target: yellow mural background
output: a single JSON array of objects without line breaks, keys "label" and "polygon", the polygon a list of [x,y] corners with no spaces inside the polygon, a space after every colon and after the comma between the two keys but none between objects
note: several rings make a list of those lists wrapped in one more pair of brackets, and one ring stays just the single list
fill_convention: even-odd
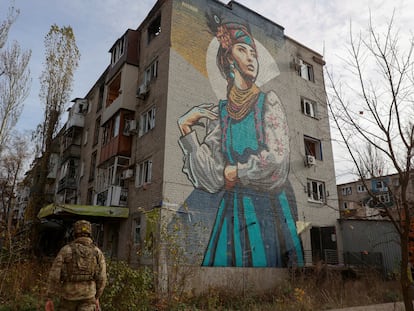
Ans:
[{"label": "yellow mural background", "polygon": [[182,1],[174,2],[174,13],[172,19],[172,23],[174,24],[173,31],[171,35],[172,39],[172,48],[175,50],[202,74],[207,78],[207,73],[205,57],[208,46],[213,37],[213,36],[208,30],[206,23],[204,12],[189,3]]},{"label": "yellow mural background", "polygon": [[[204,76],[208,76],[206,65],[206,54],[209,45],[214,35],[209,32],[205,15],[205,10],[185,1],[175,1],[173,4],[173,11],[172,22],[174,26],[171,36],[171,40],[172,48],[176,51],[197,70]],[[279,49],[283,46],[284,42],[283,36],[270,37],[266,35],[258,28],[254,25],[249,24],[253,37],[263,45],[276,61]]]}]

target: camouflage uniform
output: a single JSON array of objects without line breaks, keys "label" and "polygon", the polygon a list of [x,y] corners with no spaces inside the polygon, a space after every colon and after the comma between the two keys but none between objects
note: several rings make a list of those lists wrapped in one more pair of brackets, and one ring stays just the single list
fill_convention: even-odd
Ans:
[{"label": "camouflage uniform", "polygon": [[[105,257],[99,248],[94,245],[92,239],[87,236],[81,236],[76,238],[73,242],[63,247],[59,252],[53,263],[52,267],[49,274],[47,294],[49,298],[53,293],[61,297],[60,307],[59,310],[66,311],[94,311],[96,301],[102,294],[107,281]],[[80,277],[71,275],[70,270],[70,264],[73,259],[72,254],[76,252],[76,248],[81,248],[83,244],[85,246],[90,246],[96,256],[96,263],[95,272],[87,277]],[[75,225],[75,237],[76,235],[76,223]]]}]

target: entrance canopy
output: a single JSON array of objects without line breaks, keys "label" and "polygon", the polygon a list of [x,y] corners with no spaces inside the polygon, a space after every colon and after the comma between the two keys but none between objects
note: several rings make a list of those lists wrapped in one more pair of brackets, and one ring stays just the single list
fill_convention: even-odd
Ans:
[{"label": "entrance canopy", "polygon": [[41,208],[37,216],[39,219],[46,218],[50,216],[64,216],[75,215],[88,216],[99,217],[122,218],[128,218],[129,214],[129,209],[125,207],[100,206],[86,205],[61,204],[53,203]]}]

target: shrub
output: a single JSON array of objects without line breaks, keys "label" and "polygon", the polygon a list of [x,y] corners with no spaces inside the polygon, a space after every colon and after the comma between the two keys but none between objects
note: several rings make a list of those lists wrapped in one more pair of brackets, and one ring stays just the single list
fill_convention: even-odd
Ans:
[{"label": "shrub", "polygon": [[103,310],[108,311],[116,311],[123,310],[127,311],[131,310],[150,310],[150,306],[153,299],[153,275],[149,268],[145,267],[134,269],[128,266],[125,262],[117,261],[109,261],[107,265],[108,283],[100,300],[100,303]]}]

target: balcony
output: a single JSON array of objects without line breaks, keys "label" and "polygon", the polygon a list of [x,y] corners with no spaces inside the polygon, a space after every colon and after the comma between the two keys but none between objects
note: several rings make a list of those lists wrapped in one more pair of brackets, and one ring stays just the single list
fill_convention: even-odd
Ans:
[{"label": "balcony", "polygon": [[128,190],[127,188],[123,188],[120,186],[110,186],[109,188],[97,194],[96,201],[96,205],[105,206],[121,206],[125,207],[127,206],[128,194]]},{"label": "balcony", "polygon": [[127,63],[124,63],[122,67],[110,83],[109,80],[107,86],[107,91],[106,106],[103,112],[101,120],[102,124],[106,123],[115,113],[121,109],[126,109],[134,112],[136,103],[136,78],[138,75],[138,67]]},{"label": "balcony", "polygon": [[81,146],[79,145],[69,145],[62,153],[62,157],[61,161],[62,163],[68,159],[69,158],[80,158],[81,152]]},{"label": "balcony", "polygon": [[66,130],[67,130],[73,127],[78,127],[83,128],[84,126],[84,114],[82,113],[71,113],[69,117],[68,118],[66,125]]},{"label": "balcony", "polygon": [[77,182],[75,177],[70,177],[66,176],[59,180],[57,193],[58,192],[59,193],[66,189],[69,189],[76,190],[77,186]]}]

